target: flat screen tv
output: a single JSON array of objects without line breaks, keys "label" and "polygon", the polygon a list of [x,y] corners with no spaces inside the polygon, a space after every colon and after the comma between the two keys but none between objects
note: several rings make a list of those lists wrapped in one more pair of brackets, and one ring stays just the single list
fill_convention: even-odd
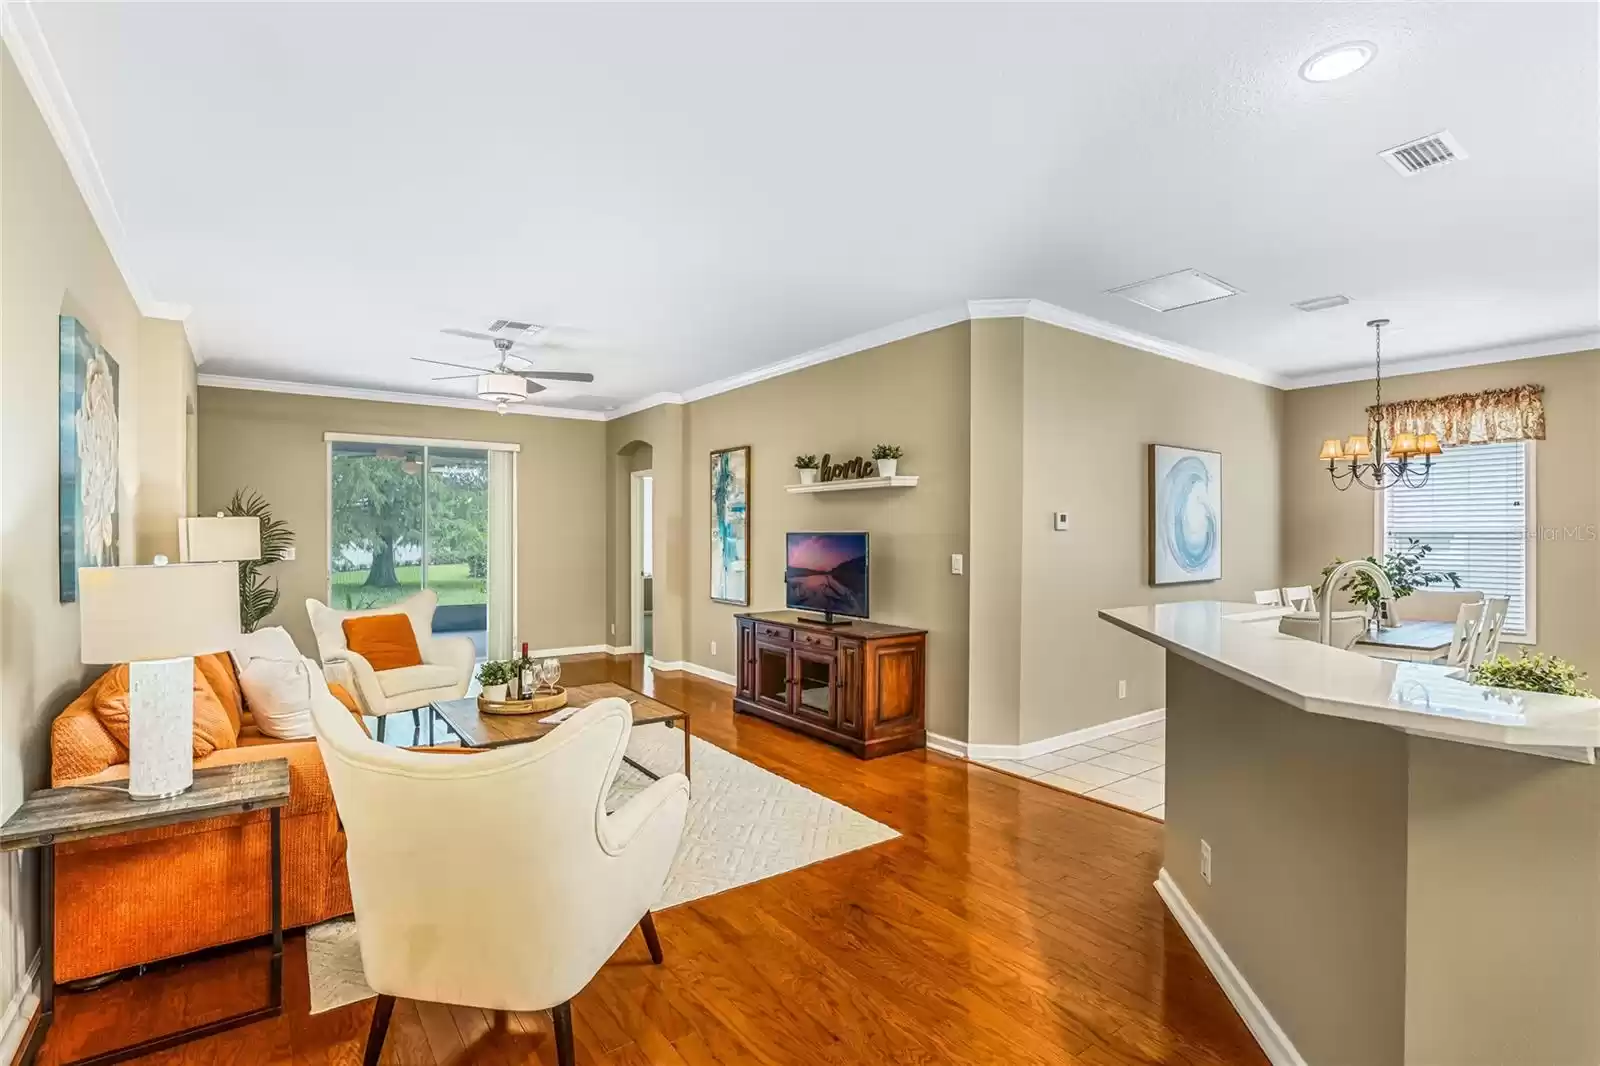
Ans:
[{"label": "flat screen tv", "polygon": [[869,617],[869,538],[866,532],[789,532],[787,536],[785,582],[787,607],[792,610],[821,612],[824,622],[832,624],[834,615],[862,618]]}]

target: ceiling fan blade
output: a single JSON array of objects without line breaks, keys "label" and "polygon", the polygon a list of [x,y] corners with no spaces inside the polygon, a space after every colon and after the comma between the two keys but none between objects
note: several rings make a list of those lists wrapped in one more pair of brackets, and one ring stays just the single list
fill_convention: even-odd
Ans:
[{"label": "ceiling fan blade", "polygon": [[456,336],[480,340],[491,341],[497,339],[496,335],[459,328],[450,327],[439,330],[441,333]]},{"label": "ceiling fan blade", "polygon": [[476,378],[481,375],[475,374],[460,374],[458,375],[450,375],[431,378],[430,380],[436,381],[459,380]]},{"label": "ceiling fan blade", "polygon": [[534,370],[512,370],[511,372],[526,378],[537,378],[551,380],[589,383],[595,381],[594,374],[585,372],[541,371]]},{"label": "ceiling fan blade", "polygon": [[475,367],[470,365],[421,357],[411,357],[413,361],[423,362],[443,366],[467,370],[471,370],[481,374],[493,372],[491,370]]}]

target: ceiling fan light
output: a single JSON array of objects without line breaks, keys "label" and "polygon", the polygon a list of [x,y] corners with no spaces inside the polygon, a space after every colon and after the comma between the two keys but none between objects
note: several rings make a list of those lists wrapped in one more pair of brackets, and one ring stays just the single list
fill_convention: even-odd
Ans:
[{"label": "ceiling fan light", "polygon": [[515,374],[488,373],[477,377],[477,394],[480,399],[492,403],[523,403],[527,397],[527,387],[525,379]]}]

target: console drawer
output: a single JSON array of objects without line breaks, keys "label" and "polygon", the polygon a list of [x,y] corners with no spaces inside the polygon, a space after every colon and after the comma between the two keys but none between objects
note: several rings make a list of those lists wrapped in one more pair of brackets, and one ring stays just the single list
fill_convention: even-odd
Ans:
[{"label": "console drawer", "polygon": [[832,635],[814,633],[806,631],[799,631],[794,638],[795,643],[821,649],[832,649],[836,647],[836,640]]},{"label": "console drawer", "polygon": [[793,632],[790,628],[766,623],[757,623],[755,629],[758,637],[772,640],[791,641],[793,637]]}]

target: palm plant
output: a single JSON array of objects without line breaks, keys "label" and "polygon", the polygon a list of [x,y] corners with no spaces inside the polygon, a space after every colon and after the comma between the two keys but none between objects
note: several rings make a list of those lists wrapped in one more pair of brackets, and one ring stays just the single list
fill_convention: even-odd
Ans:
[{"label": "palm plant", "polygon": [[278,604],[281,590],[261,570],[265,566],[284,561],[294,542],[294,536],[287,523],[274,517],[266,500],[253,490],[238,490],[225,508],[225,514],[234,517],[256,517],[260,526],[260,558],[239,562],[240,621],[243,632],[253,632]]}]

